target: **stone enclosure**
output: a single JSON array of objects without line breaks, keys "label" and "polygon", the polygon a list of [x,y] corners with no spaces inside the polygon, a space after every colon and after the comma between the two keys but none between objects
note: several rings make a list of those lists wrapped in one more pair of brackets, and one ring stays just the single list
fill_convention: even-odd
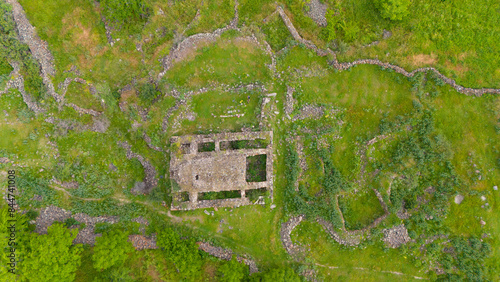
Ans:
[{"label": "stone enclosure", "polygon": [[171,147],[170,174],[173,198],[171,210],[188,210],[200,208],[221,207],[235,207],[263,202],[263,196],[258,196],[257,200],[252,200],[249,194],[268,194],[272,200],[273,170],[272,131],[257,132],[221,133],[217,134],[176,136],[171,138]]}]

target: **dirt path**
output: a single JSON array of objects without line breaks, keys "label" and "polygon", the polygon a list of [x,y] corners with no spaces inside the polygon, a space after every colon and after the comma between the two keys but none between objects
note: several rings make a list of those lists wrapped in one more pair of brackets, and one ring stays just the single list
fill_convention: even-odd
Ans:
[{"label": "dirt path", "polygon": [[[400,276],[404,276],[411,277],[415,279],[422,280],[429,280],[428,278],[418,277],[420,276],[415,276],[394,271],[385,271],[381,270],[379,271],[361,267],[354,267],[351,269],[355,269],[357,270],[375,272],[384,273],[388,273]],[[350,269],[346,267],[332,266],[324,265],[316,263],[313,264],[313,265],[326,268],[333,269]]]}]

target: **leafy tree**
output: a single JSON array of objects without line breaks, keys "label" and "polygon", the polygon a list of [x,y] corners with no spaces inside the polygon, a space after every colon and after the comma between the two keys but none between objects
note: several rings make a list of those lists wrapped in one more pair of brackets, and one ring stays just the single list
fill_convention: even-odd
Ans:
[{"label": "leafy tree", "polygon": [[104,233],[102,237],[96,238],[96,244],[94,248],[94,253],[92,257],[94,262],[94,266],[97,270],[102,271],[110,268],[116,265],[120,265],[125,261],[128,256],[128,254],[134,251],[133,245],[128,240],[127,233],[118,231],[119,230],[114,230],[110,232]]},{"label": "leafy tree", "polygon": [[36,277],[38,281],[73,281],[75,278],[75,273],[81,262],[81,254],[82,248],[81,244],[73,245],[73,240],[77,237],[78,230],[69,230],[59,223],[56,223],[49,227],[46,235],[39,235],[35,233],[30,234],[28,239],[24,246],[25,256],[20,269],[24,277],[32,278]]},{"label": "leafy tree", "polygon": [[199,275],[202,264],[202,260],[196,242],[192,239],[181,239],[179,235],[172,228],[166,227],[159,231],[157,235],[157,244],[164,252],[166,259],[171,260],[175,265],[179,272],[186,278],[192,278]]},{"label": "leafy tree", "polygon": [[245,265],[237,261],[235,256],[233,256],[233,258],[229,261],[223,263],[218,270],[219,278],[220,276],[220,281],[225,282],[232,282],[243,281],[246,276],[247,278],[248,274],[248,267]]},{"label": "leafy tree", "polygon": [[[19,247],[20,243],[20,239],[26,235],[26,216],[19,213],[14,213],[12,218],[8,205],[0,203],[0,251],[2,254],[0,257],[0,282],[9,281],[16,281],[17,270],[14,270],[15,274],[8,271],[11,269],[16,269],[20,266],[14,264],[19,262],[19,259],[22,255],[22,251]],[[12,231],[10,228],[12,223],[8,220],[15,220],[15,241],[10,240]],[[11,248],[15,248],[14,257],[11,262]]]},{"label": "leafy tree", "polygon": [[394,21],[401,21],[408,13],[408,8],[410,4],[410,0],[378,0],[377,5],[383,18],[387,18]]}]

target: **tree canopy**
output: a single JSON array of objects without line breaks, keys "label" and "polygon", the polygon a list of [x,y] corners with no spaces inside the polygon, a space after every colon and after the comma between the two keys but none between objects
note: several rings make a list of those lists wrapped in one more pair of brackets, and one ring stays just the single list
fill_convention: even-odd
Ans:
[{"label": "tree canopy", "polygon": [[164,228],[157,234],[157,246],[161,248],[164,252],[166,259],[173,262],[180,273],[185,277],[195,277],[200,273],[202,261],[197,245],[194,239],[181,239],[180,235],[170,228]]},{"label": "tree canopy", "polygon": [[56,223],[49,227],[46,235],[39,235],[35,233],[30,234],[27,242],[24,243],[24,248],[25,256],[21,266],[21,271],[24,277],[36,277],[38,281],[73,281],[75,278],[75,272],[81,264],[81,258],[82,244],[73,245],[73,241],[76,237],[78,233],[77,229],[70,230],[66,228],[60,223]]},{"label": "tree canopy", "polygon": [[245,265],[237,261],[235,256],[234,255],[232,259],[228,261],[223,263],[218,270],[220,281],[227,282],[232,282],[243,281],[246,276],[247,278],[248,274],[248,267]]},{"label": "tree canopy", "polygon": [[133,245],[128,240],[127,233],[118,231],[119,230],[114,230],[110,232],[104,233],[102,237],[96,237],[96,244],[94,248],[94,253],[92,257],[94,264],[95,269],[102,271],[110,268],[116,265],[122,264],[127,258],[129,253],[134,251]]}]

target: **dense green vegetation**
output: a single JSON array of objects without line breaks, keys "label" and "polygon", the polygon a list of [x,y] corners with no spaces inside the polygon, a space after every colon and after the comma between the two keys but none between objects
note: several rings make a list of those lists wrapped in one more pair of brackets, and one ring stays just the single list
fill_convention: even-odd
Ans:
[{"label": "dense green vegetation", "polygon": [[266,167],[267,155],[263,154],[264,155],[260,155],[250,156],[246,158],[246,181],[249,182],[261,182],[266,181]]}]

